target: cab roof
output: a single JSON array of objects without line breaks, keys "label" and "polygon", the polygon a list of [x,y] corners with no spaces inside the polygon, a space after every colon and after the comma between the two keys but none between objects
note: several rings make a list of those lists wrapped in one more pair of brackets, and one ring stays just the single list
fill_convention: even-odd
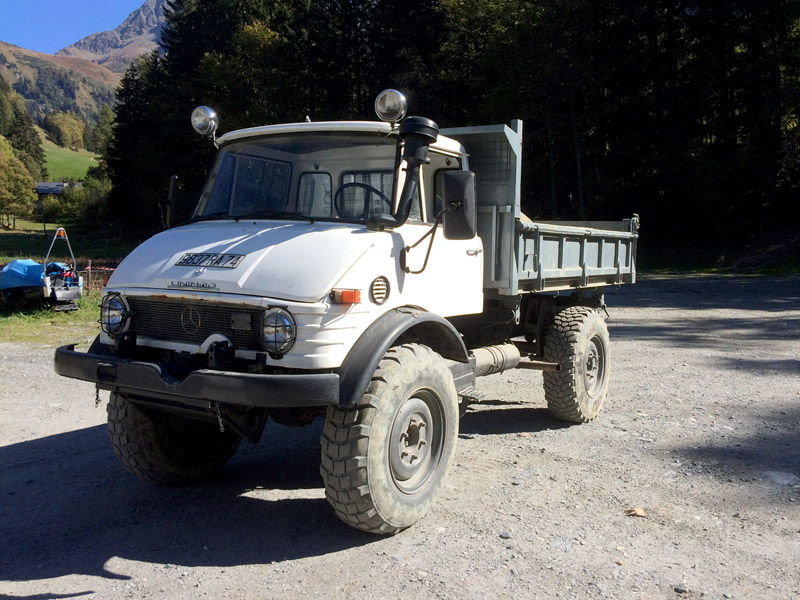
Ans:
[{"label": "cab roof", "polygon": [[[375,121],[329,121],[325,122],[304,122],[280,124],[241,129],[229,132],[216,139],[220,146],[234,141],[254,137],[261,137],[280,134],[324,132],[335,132],[378,133],[386,136],[397,135],[398,129],[390,123]],[[457,141],[439,134],[437,141],[429,147],[454,154],[465,154],[463,146]]]}]

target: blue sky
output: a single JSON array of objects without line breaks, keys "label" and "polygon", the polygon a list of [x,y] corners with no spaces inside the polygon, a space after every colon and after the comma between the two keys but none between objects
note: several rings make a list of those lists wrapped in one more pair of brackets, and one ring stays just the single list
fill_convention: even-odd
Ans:
[{"label": "blue sky", "polygon": [[89,34],[114,29],[124,21],[128,15],[143,4],[145,0],[0,0],[0,41],[10,43],[27,49],[50,54],[70,45]]}]

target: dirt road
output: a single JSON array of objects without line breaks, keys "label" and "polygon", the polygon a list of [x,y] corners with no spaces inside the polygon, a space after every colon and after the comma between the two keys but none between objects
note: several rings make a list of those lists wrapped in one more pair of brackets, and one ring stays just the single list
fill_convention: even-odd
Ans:
[{"label": "dirt road", "polygon": [[[462,419],[456,463],[443,496],[420,524],[393,537],[382,538],[356,532],[338,521],[324,499],[318,467],[320,423],[299,431],[270,424],[259,446],[243,446],[218,479],[185,489],[155,489],[127,474],[113,456],[105,430],[104,402],[95,409],[93,386],[53,375],[51,346],[0,344],[0,598],[429,598],[800,598],[800,277],[677,277],[646,280],[608,294],[612,343],[612,382],[607,405],[593,424],[569,427],[551,419],[546,411],[539,372],[515,371],[480,380],[489,402],[475,407]],[[625,516],[635,506],[646,516]]]}]

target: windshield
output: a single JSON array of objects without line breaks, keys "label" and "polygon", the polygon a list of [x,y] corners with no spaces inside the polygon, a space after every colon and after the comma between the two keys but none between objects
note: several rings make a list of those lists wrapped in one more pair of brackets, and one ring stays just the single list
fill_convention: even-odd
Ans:
[{"label": "windshield", "polygon": [[397,139],[376,134],[332,133],[296,133],[257,138],[227,144],[219,153],[193,218],[307,218],[366,222],[373,214],[391,214],[395,191],[393,187],[397,146]]}]

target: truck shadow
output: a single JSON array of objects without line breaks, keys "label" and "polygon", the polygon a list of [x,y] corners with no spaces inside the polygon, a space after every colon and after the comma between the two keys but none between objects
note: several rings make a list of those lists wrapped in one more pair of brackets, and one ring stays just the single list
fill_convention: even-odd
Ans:
[{"label": "truck shadow", "polygon": [[243,445],[224,471],[216,478],[184,488],[159,488],[142,482],[125,472],[113,455],[103,425],[0,447],[0,539],[0,579],[16,581],[34,580],[80,574],[127,580],[127,575],[110,570],[105,564],[113,557],[173,566],[228,566],[265,563],[322,555],[380,540],[340,523],[325,499],[318,468],[321,422],[304,429],[288,429],[270,424],[260,445]]},{"label": "truck shadow", "polygon": [[[470,408],[468,412],[460,419],[459,433],[460,437],[468,437],[472,435],[490,435],[516,433],[529,433],[533,434],[544,431],[567,428],[573,425],[553,418],[547,409],[542,407],[535,407],[519,402],[513,402],[509,403],[497,400],[489,400]],[[521,404],[525,407],[515,408],[488,408],[492,405],[497,406],[507,404]]]}]

